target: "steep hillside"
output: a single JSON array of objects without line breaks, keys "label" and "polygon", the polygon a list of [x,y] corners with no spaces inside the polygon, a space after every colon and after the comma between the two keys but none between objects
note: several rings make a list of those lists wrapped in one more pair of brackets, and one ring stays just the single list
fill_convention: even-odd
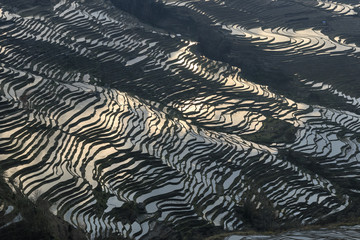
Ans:
[{"label": "steep hillside", "polygon": [[18,233],[45,239],[113,238],[119,239],[202,239],[213,236],[223,236],[233,231],[279,231],[317,224],[358,222],[360,197],[360,107],[359,28],[358,4],[348,1],[334,2],[285,0],[163,1],[92,0],[30,1],[0,1],[0,168],[4,177],[1,189],[0,235],[17,237],[15,229],[28,229]]}]

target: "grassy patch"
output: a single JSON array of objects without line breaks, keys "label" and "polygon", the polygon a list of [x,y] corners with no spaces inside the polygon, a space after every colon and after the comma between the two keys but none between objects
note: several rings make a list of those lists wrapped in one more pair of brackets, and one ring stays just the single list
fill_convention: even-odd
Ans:
[{"label": "grassy patch", "polygon": [[95,201],[97,201],[95,205],[97,206],[95,208],[97,216],[100,217],[103,213],[107,207],[107,202],[109,198],[112,195],[109,193],[105,193],[107,192],[102,191],[101,185],[99,183],[95,189],[93,189],[94,198],[97,200]]},{"label": "grassy patch", "polygon": [[267,117],[259,131],[253,134],[245,135],[242,136],[244,139],[258,143],[264,144],[279,143],[284,143],[293,142],[295,139],[296,128],[292,125],[291,124],[281,120],[270,117]]},{"label": "grassy patch", "polygon": [[111,215],[114,215],[117,221],[120,221],[128,223],[133,223],[137,219],[139,215],[146,214],[146,212],[145,207],[141,204],[139,204],[131,201],[123,204],[122,206],[117,208],[113,208],[110,212]]}]

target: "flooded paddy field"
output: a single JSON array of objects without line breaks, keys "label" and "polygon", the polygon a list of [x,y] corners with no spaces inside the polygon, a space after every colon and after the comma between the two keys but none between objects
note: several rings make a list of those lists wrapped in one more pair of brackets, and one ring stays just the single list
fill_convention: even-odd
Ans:
[{"label": "flooded paddy field", "polygon": [[250,235],[246,236],[242,235],[234,235],[224,238],[224,240],[264,240],[268,239],[285,240],[316,240],[320,239],[323,240],[328,239],[326,240],[333,239],[331,240],[339,239],[343,239],[354,240],[359,239],[359,233],[360,229],[359,226],[354,226],[352,227],[341,227],[337,229],[323,229],[308,231],[293,231],[282,234],[274,235]]},{"label": "flooded paddy field", "polygon": [[[49,211],[72,226],[82,230],[90,239],[112,237],[131,239],[200,239],[234,231],[275,231],[298,228],[309,225],[358,221],[360,197],[360,5],[355,1],[282,0],[140,1],[112,0],[73,1],[67,0],[34,2],[32,7],[19,1],[0,0],[0,170],[3,179],[13,192],[33,201],[44,201]],[[0,197],[0,230],[26,219],[12,199]],[[337,230],[313,230],[306,239],[320,239],[327,234],[337,236]],[[340,231],[356,239],[357,226]],[[278,235],[280,239],[290,239],[302,231]],[[227,239],[259,239],[251,238],[233,235]]]}]

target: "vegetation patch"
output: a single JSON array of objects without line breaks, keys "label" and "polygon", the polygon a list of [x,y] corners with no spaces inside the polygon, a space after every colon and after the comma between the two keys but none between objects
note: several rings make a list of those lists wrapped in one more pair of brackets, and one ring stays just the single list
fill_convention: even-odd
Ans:
[{"label": "vegetation patch", "polygon": [[270,117],[267,117],[259,131],[253,134],[245,135],[241,136],[246,140],[247,140],[263,144],[282,143],[286,143],[293,142],[296,138],[295,134],[297,129],[292,125],[291,124],[281,120]]},{"label": "vegetation patch", "polygon": [[139,216],[143,214],[146,214],[145,206],[141,204],[131,201],[125,203],[121,206],[122,207],[114,208],[110,211],[110,214],[115,216],[116,220],[119,221],[129,223],[133,223],[138,217]]},{"label": "vegetation patch", "polygon": [[106,192],[102,191],[102,188],[100,184],[99,183],[95,189],[93,189],[94,199],[95,197],[96,201],[95,208],[97,216],[101,216],[107,207],[107,202],[111,194]]}]

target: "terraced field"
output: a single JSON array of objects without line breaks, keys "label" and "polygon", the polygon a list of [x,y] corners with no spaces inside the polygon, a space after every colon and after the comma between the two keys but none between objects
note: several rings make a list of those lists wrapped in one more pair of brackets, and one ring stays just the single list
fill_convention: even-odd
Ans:
[{"label": "terraced field", "polygon": [[287,233],[269,236],[265,235],[259,235],[249,236],[239,235],[235,235],[225,238],[225,240],[265,240],[269,239],[286,240],[297,240],[299,239],[304,240],[327,239],[340,239],[357,240],[359,236],[359,226],[355,226],[351,227],[342,227],[336,230],[322,229],[314,231],[292,231]]},{"label": "terraced field", "polygon": [[[132,239],[151,239],[160,235],[165,239],[196,239],[219,232],[248,229],[269,230],[360,217],[357,205],[360,199],[360,124],[359,67],[360,45],[355,32],[336,28],[337,21],[352,22],[354,28],[360,21],[357,15],[357,5],[347,1],[243,1],[237,0],[215,1],[160,1],[161,9],[172,13],[184,11],[198,21],[198,28],[207,24],[210,32],[215,30],[231,43],[221,59],[211,56],[203,36],[198,39],[185,30],[177,32],[158,25],[153,26],[118,8],[116,1],[78,1],[62,0],[48,7],[41,6],[20,10],[4,3],[0,10],[0,168],[9,186],[31,199],[48,201],[51,212],[84,231],[92,238],[116,235]],[[4,199],[0,204],[0,216],[11,219],[0,229],[22,220],[22,215]],[[286,89],[270,81],[279,71],[292,79]],[[258,81],[247,67],[256,63],[255,69],[262,69],[264,79]],[[303,13],[309,20],[295,18]],[[316,104],[313,95],[321,99],[321,104]],[[320,25],[312,26],[318,19]]]}]

